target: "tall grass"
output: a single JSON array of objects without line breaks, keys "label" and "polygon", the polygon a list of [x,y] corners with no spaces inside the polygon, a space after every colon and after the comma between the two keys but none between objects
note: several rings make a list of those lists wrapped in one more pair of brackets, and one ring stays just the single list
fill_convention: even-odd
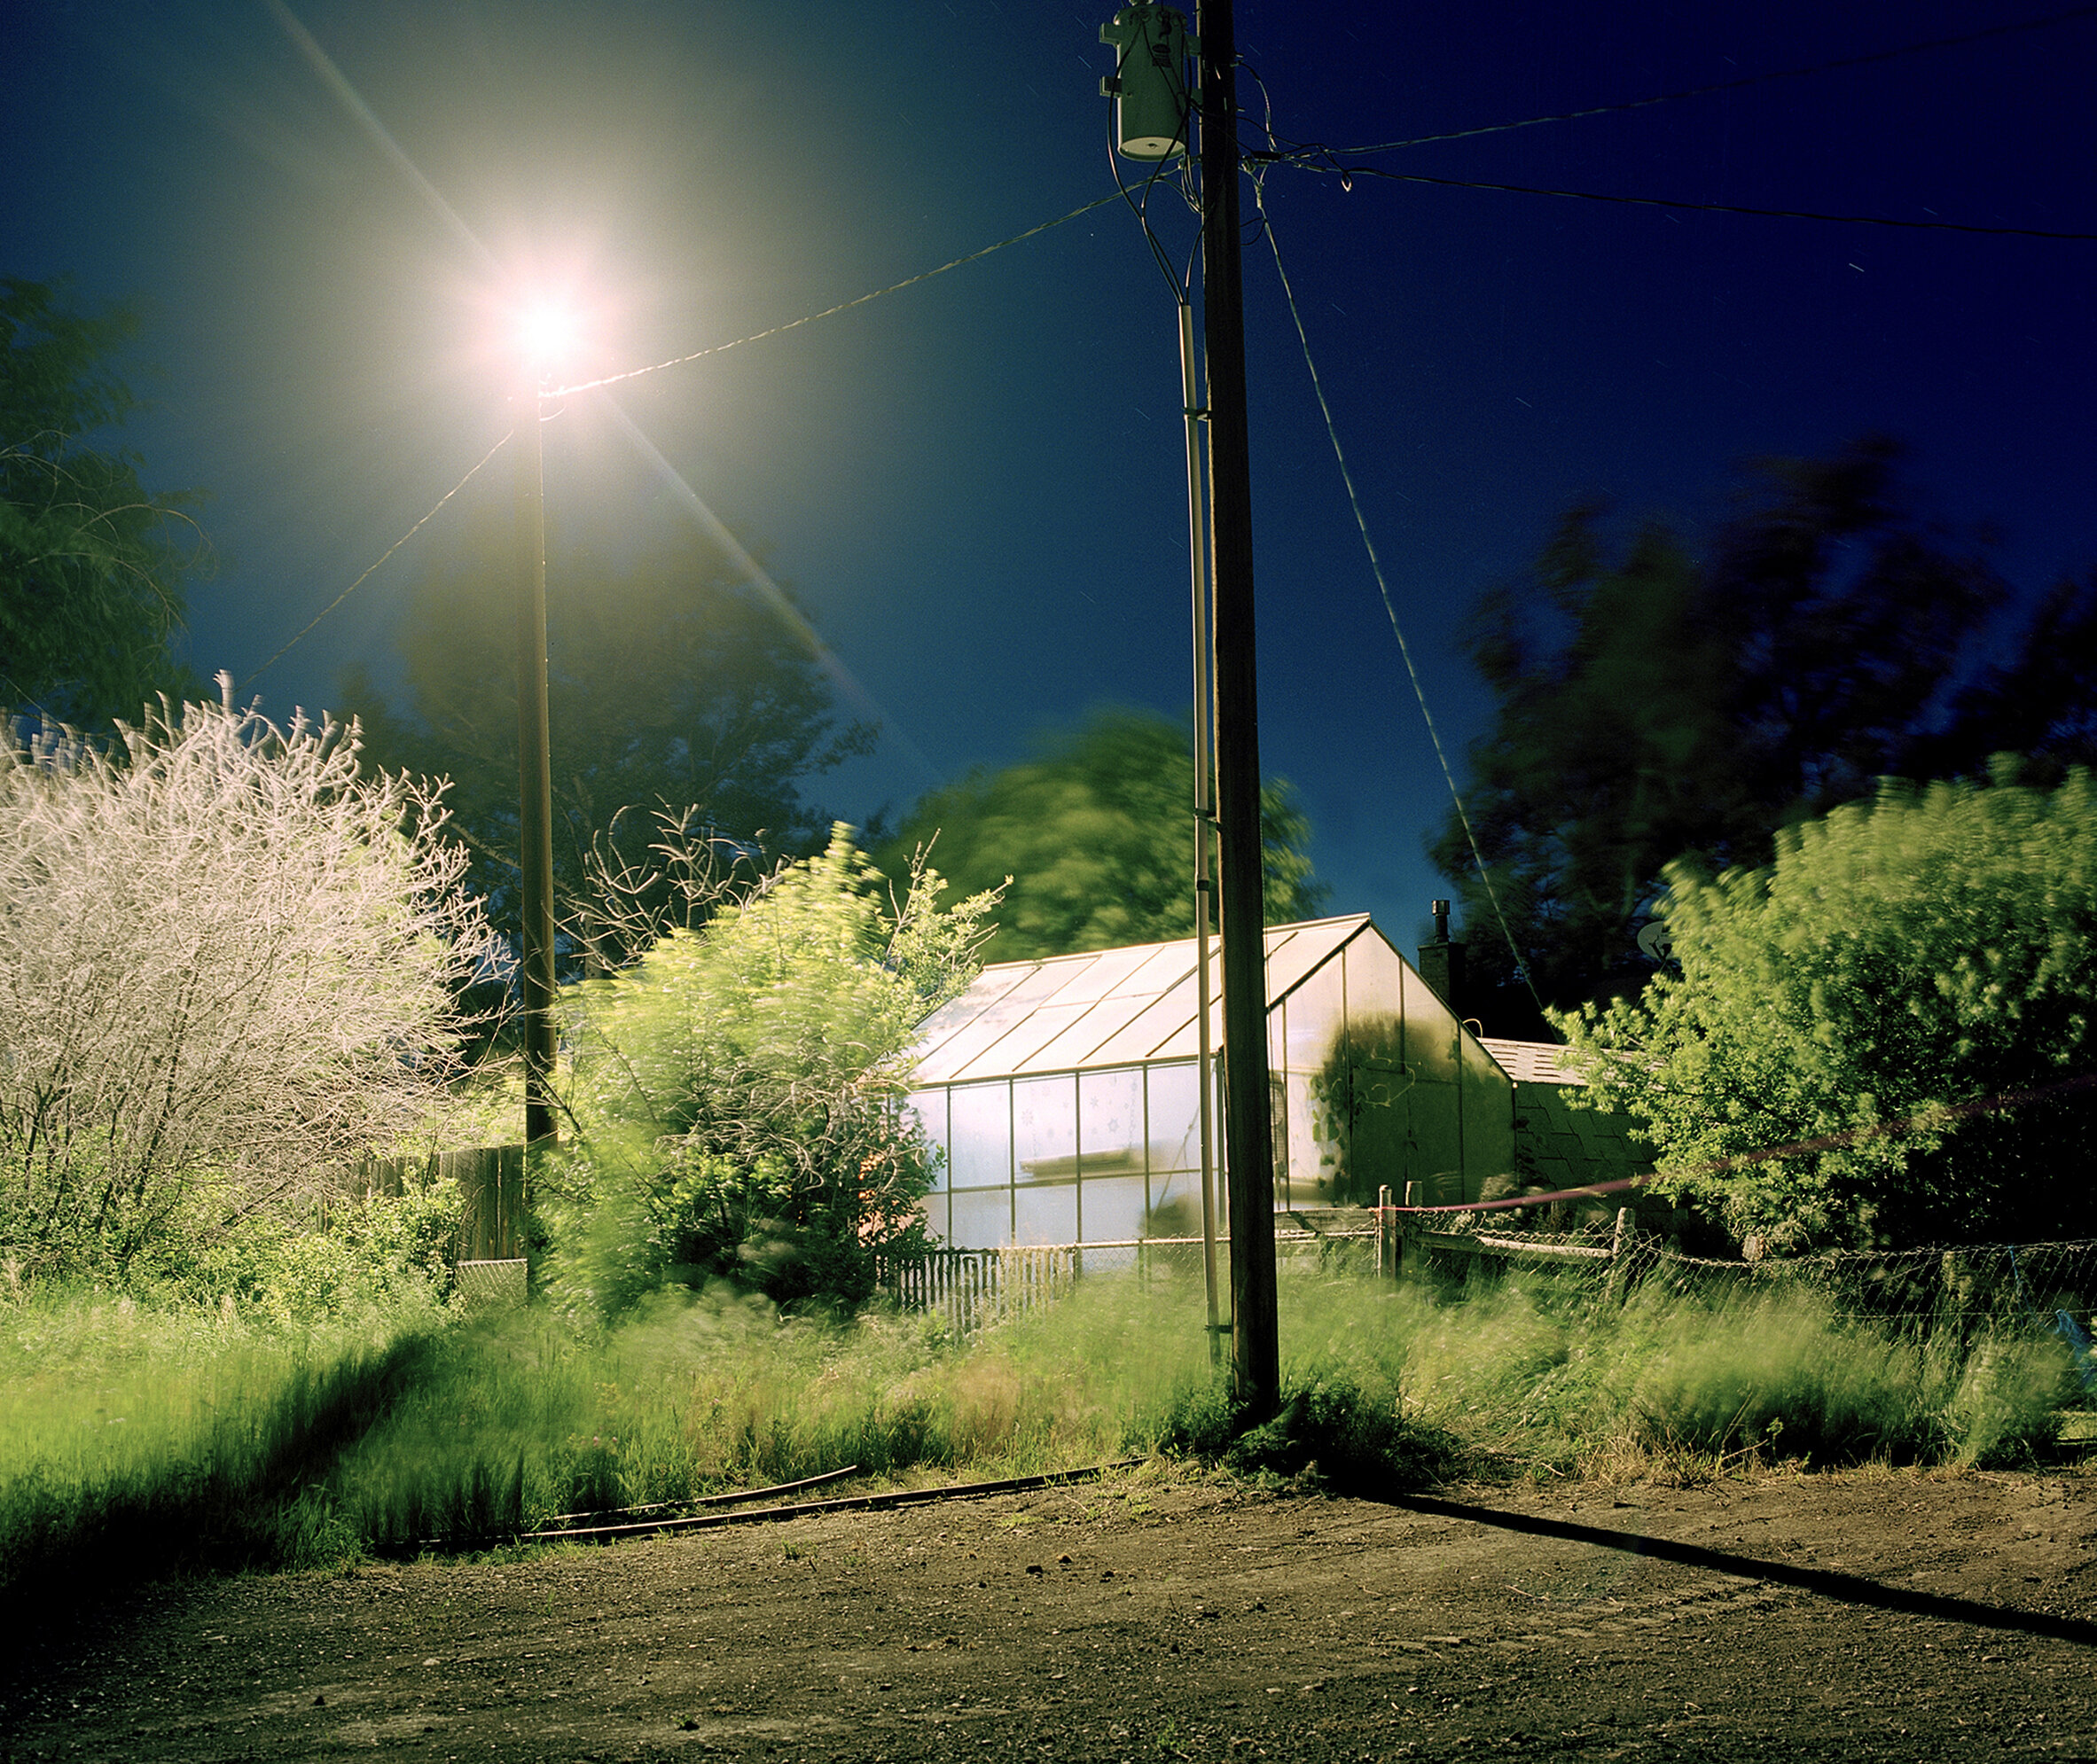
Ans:
[{"label": "tall grass", "polygon": [[402,1318],[293,1329],[258,1322],[230,1307],[151,1307],[92,1292],[46,1292],[0,1307],[0,1602],[20,1617],[32,1608],[31,1589],[52,1593],[194,1567],[278,1566],[338,1557],[358,1544],[301,1491],[414,1379],[429,1341],[428,1319],[403,1330]]},{"label": "tall grass", "polygon": [[184,1565],[297,1565],[505,1537],[550,1518],[794,1479],[855,1463],[871,1476],[908,1479],[1026,1473],[1175,1447],[1290,1472],[1310,1463],[1365,1494],[1467,1467],[1540,1474],[1667,1468],[1707,1473],[1741,1460],[2010,1463],[2046,1443],[2071,1377],[2067,1350],[2051,1336],[1912,1331],[1840,1315],[1827,1296],[1799,1291],[1730,1305],[1649,1287],[1620,1307],[1538,1275],[1458,1289],[1376,1284],[1343,1269],[1285,1266],[1280,1289],[1287,1413],[1257,1439],[1231,1446],[1234,1418],[1208,1357],[1198,1278],[1089,1278],[1055,1307],[959,1341],[936,1319],[876,1311],[849,1319],[794,1318],[729,1292],[661,1293],[617,1327],[579,1331],[539,1311],[476,1320],[375,1321],[295,1335],[212,1311],[156,1312],[86,1300],[0,1310],[0,1592],[64,1564],[89,1578]]},{"label": "tall grass", "polygon": [[[429,1539],[498,1536],[554,1515],[677,1500],[724,1488],[784,1482],[855,1463],[871,1476],[1025,1474],[1154,1447],[1174,1390],[1206,1370],[1196,1290],[1138,1292],[1130,1282],[1090,1282],[1062,1305],[962,1344],[936,1319],[877,1310],[843,1320],[783,1317],[764,1301],[726,1291],[662,1293],[614,1331],[578,1333],[539,1314],[463,1326],[441,1344],[418,1386],[340,1460],[325,1486],[333,1513],[380,1549],[411,1549]],[[1129,1352],[1154,1334],[1167,1351]]]}]

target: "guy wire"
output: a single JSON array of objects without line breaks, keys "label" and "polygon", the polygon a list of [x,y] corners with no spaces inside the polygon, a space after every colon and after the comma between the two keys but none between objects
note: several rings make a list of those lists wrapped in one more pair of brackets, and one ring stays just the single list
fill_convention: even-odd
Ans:
[{"label": "guy wire", "polygon": [[1397,642],[1412,689],[1489,902],[1520,973],[1540,1013],[1546,1010],[1528,964],[1511,931],[1460,793],[1406,638],[1396,612],[1384,572],[1366,522],[1308,340],[1293,287],[1279,254],[1278,240],[1266,211],[1259,178],[1254,177],[1255,203],[1258,208],[1342,479],[1387,615]]}]

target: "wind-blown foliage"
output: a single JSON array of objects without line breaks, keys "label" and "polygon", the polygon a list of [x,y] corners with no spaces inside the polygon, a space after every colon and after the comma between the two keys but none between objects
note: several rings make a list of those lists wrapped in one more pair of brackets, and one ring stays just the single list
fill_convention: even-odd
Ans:
[{"label": "wind-blown foliage", "polygon": [[453,1064],[456,992],[488,953],[484,921],[459,888],[465,855],[442,838],[442,806],[397,777],[360,776],[355,730],[298,721],[284,730],[228,703],[163,706],[108,753],[60,729],[0,746],[0,1255],[27,1273],[125,1271],[142,1255],[200,1248],[253,1210],[318,1197],[335,1167],[415,1127]]},{"label": "wind-blown foliage", "polygon": [[1773,866],[1731,870],[1711,881],[1676,865],[1664,909],[1678,971],[1657,975],[1640,1001],[1559,1018],[1590,1081],[1581,1101],[1642,1116],[1672,1190],[1710,1198],[1737,1232],[1759,1234],[1779,1249],[1811,1243],[1904,1245],[2085,1234],[2089,1160],[2097,1101],[2097,782],[2079,769],[2051,792],[2010,783],[1882,784],[1876,797],[1780,835]]},{"label": "wind-blown foliage", "polygon": [[[1153,714],[1103,709],[1076,730],[1045,741],[1037,758],[995,772],[979,770],[921,799],[876,860],[894,874],[917,847],[930,845],[959,889],[981,890],[1007,880],[992,956],[1004,962],[1193,935],[1193,761],[1189,732]],[[1315,917],[1326,897],[1307,853],[1311,828],[1286,780],[1270,779],[1262,792],[1264,915],[1270,925]]]},{"label": "wind-blown foliage", "polygon": [[[1471,654],[1498,703],[1493,730],[1470,749],[1469,819],[1526,973],[1547,1003],[1567,1008],[1639,988],[1651,969],[1635,947],[1636,932],[1668,862],[1694,857],[1710,868],[1767,862],[1776,829],[1867,794],[1876,776],[1909,772],[1913,754],[1949,709],[1952,690],[2003,588],[1984,558],[1918,518],[1899,495],[1892,444],[1868,441],[1829,459],[1764,462],[1742,493],[1735,515],[1700,545],[1658,521],[1613,546],[1598,503],[1574,509],[1542,555],[1530,584],[1486,597],[1472,619]],[[1464,898],[1472,975],[1489,1015],[1516,972],[1462,826],[1452,815],[1432,845],[1432,858]]]},{"label": "wind-blown foliage", "polygon": [[168,656],[168,642],[182,623],[184,579],[196,569],[203,550],[184,508],[194,497],[150,495],[141,485],[134,456],[86,446],[82,437],[120,425],[138,403],[109,362],[137,329],[135,314],[122,307],[95,316],[73,310],[61,286],[0,278],[0,704],[92,726],[137,714],[158,690],[176,691],[184,677]]},{"label": "wind-blown foliage", "polygon": [[840,824],[822,855],[783,870],[696,928],[673,927],[630,969],[577,987],[573,1012],[574,1074],[566,1099],[578,1137],[550,1208],[561,1252],[559,1281],[575,1299],[614,1308],[668,1277],[732,1277],[784,1300],[865,1297],[876,1251],[923,1240],[919,1201],[934,1176],[931,1150],[903,1104],[917,1025],[969,982],[994,894],[980,894],[943,911],[939,875],[918,863],[897,902]]}]

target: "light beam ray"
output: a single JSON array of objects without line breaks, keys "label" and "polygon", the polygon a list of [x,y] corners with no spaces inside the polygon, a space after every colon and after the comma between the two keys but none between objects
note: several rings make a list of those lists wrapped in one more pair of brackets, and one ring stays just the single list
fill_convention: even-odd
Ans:
[{"label": "light beam ray", "polygon": [[875,722],[930,784],[942,782],[924,753],[884,711],[823,640],[771,576],[760,566],[608,392],[605,399],[628,439],[651,464],[684,509],[724,551],[772,612],[806,649],[854,708]]},{"label": "light beam ray", "polygon": [[270,9],[325,86],[446,225],[489,269],[499,269],[495,257],[399,145],[314,37],[291,11],[285,0],[267,0]]}]

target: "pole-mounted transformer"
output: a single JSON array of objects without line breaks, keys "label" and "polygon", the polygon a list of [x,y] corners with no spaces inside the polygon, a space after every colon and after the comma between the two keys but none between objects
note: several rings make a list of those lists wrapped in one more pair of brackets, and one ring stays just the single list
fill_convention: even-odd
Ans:
[{"label": "pole-mounted transformer", "polygon": [[1100,41],[1117,49],[1116,73],[1101,80],[1101,95],[1115,98],[1115,138],[1118,152],[1127,159],[1154,162],[1183,156],[1188,150],[1193,90],[1186,74],[1189,59],[1198,53],[1198,41],[1187,32],[1185,15],[1170,5],[1138,3],[1123,7],[1099,30]]}]

